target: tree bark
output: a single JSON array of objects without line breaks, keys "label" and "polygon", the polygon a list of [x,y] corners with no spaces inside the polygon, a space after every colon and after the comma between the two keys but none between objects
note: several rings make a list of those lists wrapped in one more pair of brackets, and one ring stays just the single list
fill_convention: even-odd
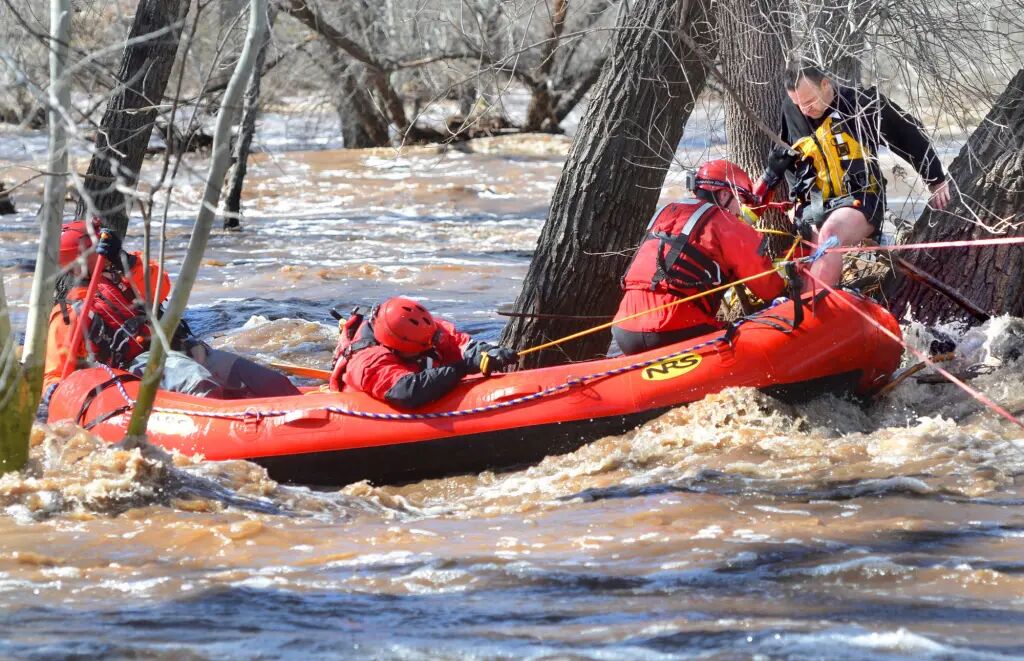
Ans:
[{"label": "tree bark", "polygon": [[768,0],[724,0],[718,3],[719,51],[720,70],[736,95],[728,94],[725,98],[725,120],[729,158],[742,167],[756,179],[764,168],[767,156],[774,143],[758,126],[751,115],[761,117],[768,126],[778,130],[784,94],[784,76],[788,49],[790,41],[788,15],[775,10],[779,3]]},{"label": "tree bark", "polygon": [[77,215],[82,218],[88,213],[97,213],[105,226],[113,229],[123,237],[126,232],[131,199],[127,201],[119,188],[134,189],[153,127],[158,105],[163,96],[178,49],[181,26],[190,5],[190,0],[140,0],[118,72],[118,86],[108,103],[96,139],[96,148],[85,179],[85,197],[79,201]]},{"label": "tree bark", "polygon": [[12,199],[3,182],[0,182],[0,215],[6,215],[15,214],[16,210]]},{"label": "tree bark", "polygon": [[[711,16],[707,12],[708,0],[636,0],[623,19],[592,100],[582,120],[554,194],[548,215],[514,312],[567,315],[613,315],[621,296],[619,281],[632,250],[638,245],[657,203],[667,170],[707,73],[699,58],[679,41],[680,28],[711,54],[715,47],[709,40]],[[501,343],[522,349],[582,330],[590,324],[572,319],[522,317],[512,319],[504,330]],[[611,334],[605,330],[550,350],[525,356],[521,364],[532,367],[590,358],[607,351]]]},{"label": "tree bark", "polygon": [[276,15],[276,10],[270,7],[267,19],[268,27],[258,48],[255,66],[244,95],[242,114],[233,153],[233,164],[229,172],[223,219],[223,229],[239,229],[241,224],[241,199],[247,167],[247,162],[255,132],[256,118],[259,113],[261,81],[272,29]]},{"label": "tree bark", "polygon": [[[750,174],[755,182],[761,175],[774,142],[757,124],[754,117],[759,117],[778,134],[784,95],[784,76],[791,39],[787,6],[771,0],[724,0],[718,4],[719,54],[720,70],[732,91],[724,97],[728,156]],[[780,211],[769,211],[761,218],[760,227],[787,231],[790,225]],[[768,244],[769,254],[782,254],[789,246],[790,240],[786,237],[770,234]]]},{"label": "tree bark", "polygon": [[58,272],[58,252],[60,228],[63,214],[68,157],[65,120],[71,107],[70,85],[65,75],[68,50],[71,14],[70,0],[50,0],[50,14],[48,128],[49,132],[47,174],[44,186],[44,202],[40,215],[40,239],[29,304],[24,351],[20,364],[16,352],[17,343],[11,329],[5,294],[0,277],[0,474],[21,468],[27,459],[31,427],[41,394],[49,315],[53,300],[54,283]]},{"label": "tree bark", "polygon": [[336,97],[336,106],[338,110],[340,125],[345,148],[365,148],[386,146],[390,144],[389,125],[387,120],[379,111],[368,88],[367,73],[364,65],[352,62],[346,66],[341,57],[335,54],[339,93]]},{"label": "tree bark", "polygon": [[[908,242],[956,241],[988,238],[995,234],[1002,236],[1024,236],[1024,72],[1023,68],[1015,75],[983,121],[973,133],[950,167],[950,177],[955,184],[950,205],[943,213],[926,208],[917,221]],[[1007,246],[945,249],[904,253],[905,259],[958,290],[978,306],[994,315],[1024,316],[1024,246]],[[896,282],[890,301],[890,309],[899,317],[908,309],[915,320],[930,324],[958,320],[976,324],[975,319],[952,301],[924,285],[908,278]]]},{"label": "tree bark", "polygon": [[534,77],[536,81],[531,90],[531,98],[527,108],[526,121],[522,131],[529,132],[551,132],[558,131],[558,120],[555,113],[555,101],[552,96],[552,82],[550,78],[558,46],[564,30],[568,7],[568,0],[554,0],[549,35],[541,53],[541,60]]}]

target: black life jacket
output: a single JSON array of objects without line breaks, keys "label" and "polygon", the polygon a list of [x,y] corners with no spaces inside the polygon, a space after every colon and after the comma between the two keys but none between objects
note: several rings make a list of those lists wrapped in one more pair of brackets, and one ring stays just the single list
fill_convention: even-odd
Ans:
[{"label": "black life jacket", "polygon": [[[671,294],[683,298],[722,284],[722,270],[719,264],[692,243],[692,237],[697,236],[716,210],[716,206],[710,203],[696,200],[666,205],[655,218],[622,279],[622,289],[627,290],[646,290]],[[692,302],[709,315],[714,315],[720,303],[712,295]]]},{"label": "black life jacket", "polygon": [[[135,358],[149,348],[151,331],[148,325],[143,303],[137,300],[128,283],[120,278],[117,283],[104,278],[98,283],[90,309],[90,317],[85,335],[87,352],[95,361],[119,369],[127,369]],[[70,320],[67,310],[68,301],[60,300],[61,312],[67,324]],[[70,305],[81,316],[84,300],[77,300]]]}]

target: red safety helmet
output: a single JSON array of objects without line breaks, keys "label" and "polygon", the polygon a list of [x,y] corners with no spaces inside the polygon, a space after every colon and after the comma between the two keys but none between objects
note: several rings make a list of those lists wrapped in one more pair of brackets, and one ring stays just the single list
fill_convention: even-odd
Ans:
[{"label": "red safety helmet", "polygon": [[[93,246],[93,239],[89,234],[85,220],[77,220],[62,226],[58,259],[61,268],[66,268],[80,255]],[[93,236],[98,238],[100,230],[99,220],[94,218],[92,221]],[[96,256],[93,252],[89,257],[88,266],[90,271],[94,267]]]},{"label": "red safety helmet", "polygon": [[755,201],[753,193],[753,185],[749,176],[741,167],[727,160],[720,159],[706,162],[697,170],[693,185],[694,190],[701,189],[713,192],[720,190],[728,190],[741,199],[741,203],[750,203]]},{"label": "red safety helmet", "polygon": [[383,302],[379,307],[373,321],[374,338],[382,345],[398,352],[406,354],[418,354],[433,348],[436,334],[439,329],[431,314],[419,302],[403,297],[392,297]]}]

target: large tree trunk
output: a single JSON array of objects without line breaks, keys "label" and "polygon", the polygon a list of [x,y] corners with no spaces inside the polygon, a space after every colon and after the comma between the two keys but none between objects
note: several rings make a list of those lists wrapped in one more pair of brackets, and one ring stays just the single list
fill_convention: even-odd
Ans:
[{"label": "large tree trunk", "polygon": [[126,200],[119,187],[131,189],[135,187],[161,99],[164,93],[178,49],[181,26],[189,7],[189,0],[141,0],[137,8],[118,74],[118,85],[108,103],[96,139],[96,151],[91,160],[85,182],[85,194],[91,201],[81,199],[76,212],[79,217],[91,212],[98,213],[106,227],[110,227],[123,236],[126,231],[131,200]]},{"label": "large tree trunk", "polygon": [[526,121],[522,130],[528,132],[558,132],[558,120],[555,113],[555,101],[552,96],[551,89],[552,85],[551,74],[557,50],[565,25],[568,8],[568,0],[554,0],[551,15],[551,23],[548,38],[542,50],[540,64],[536,72],[534,84],[531,90],[531,98],[527,108]]},{"label": "large tree trunk", "polygon": [[261,81],[272,29],[276,16],[276,9],[272,7],[268,11],[268,28],[258,48],[255,66],[244,95],[242,114],[233,153],[233,164],[229,172],[223,220],[223,229],[239,229],[241,217],[240,203],[247,169],[247,162],[255,132],[256,118],[259,113]]},{"label": "large tree trunk", "polygon": [[[551,208],[514,310],[521,313],[568,315],[613,315],[622,294],[618,282],[656,207],[666,173],[696,99],[704,86],[706,71],[700,60],[679,42],[678,31],[684,28],[698,43],[713,51],[713,44],[708,44],[707,0],[637,0],[624,18],[593,98],[583,118],[553,196]],[[502,343],[522,349],[581,330],[591,324],[580,320],[524,317],[511,320],[503,332]],[[611,335],[605,330],[550,350],[525,356],[523,364],[530,367],[590,358],[607,350]],[[680,6],[690,6],[681,18]]]},{"label": "large tree trunk", "polygon": [[60,228],[63,212],[68,159],[65,118],[70,112],[71,104],[70,86],[65,76],[71,17],[71,0],[50,0],[50,32],[48,122],[49,134],[47,172],[44,188],[44,203],[40,213],[40,239],[29,305],[24,352],[20,364],[16,352],[17,343],[11,328],[5,293],[0,277],[0,474],[21,468],[27,459],[32,422],[41,394],[49,315],[53,300],[54,283],[58,270],[58,251]]},{"label": "large tree trunk", "polygon": [[367,75],[365,66],[354,62],[344,65],[340,57],[335,54],[337,65],[334,69],[339,77],[336,101],[344,148],[365,148],[386,146],[390,144],[389,123],[378,109],[368,88]]},{"label": "large tree trunk", "polygon": [[[926,209],[918,219],[909,243],[990,238],[994,232],[1004,236],[1024,236],[1022,213],[1024,209],[1024,72],[1023,68],[1016,74],[979,127],[975,130],[950,167],[950,176],[956,184],[950,205],[943,213]],[[970,300],[993,315],[1006,314],[1024,317],[1024,246],[1008,246],[942,249],[910,252],[905,258],[967,296]],[[889,307],[898,317],[908,309],[917,321],[933,323],[955,320],[975,321],[961,307],[924,285],[909,279],[897,282]]]},{"label": "large tree trunk", "polygon": [[[718,4],[719,54],[720,69],[731,92],[725,96],[725,115],[729,158],[744,168],[755,182],[763,171],[767,156],[775,141],[757,124],[756,117],[778,133],[784,95],[784,74],[791,42],[789,15],[785,4],[768,0],[723,0]],[[786,231],[790,225],[780,211],[770,211],[762,217],[761,226]],[[791,241],[783,236],[769,235],[769,252],[774,255],[784,253]]]},{"label": "large tree trunk", "polygon": [[764,168],[767,156],[774,142],[757,124],[753,117],[759,117],[769,126],[777,130],[781,116],[784,93],[783,81],[790,38],[787,14],[774,11],[780,4],[772,0],[722,0],[718,5],[719,56],[720,70],[734,93],[725,96],[725,116],[729,158],[745,169],[755,180]]},{"label": "large tree trunk", "polygon": [[3,182],[0,182],[0,215],[6,215],[15,214],[16,210],[12,199]]}]

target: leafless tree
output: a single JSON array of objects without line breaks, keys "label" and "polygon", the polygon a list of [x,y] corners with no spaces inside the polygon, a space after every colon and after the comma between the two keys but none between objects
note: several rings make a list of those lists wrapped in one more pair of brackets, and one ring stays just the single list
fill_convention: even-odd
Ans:
[{"label": "leafless tree", "polygon": [[[642,0],[633,3],[616,32],[615,42],[578,131],[554,193],[551,208],[514,311],[526,316],[514,318],[504,329],[502,342],[522,349],[582,330],[588,322],[568,317],[607,314],[610,318],[621,296],[619,281],[631,249],[641,241],[647,219],[651,217],[686,121],[708,75],[702,60],[680,40],[680,30],[708,53],[714,53],[714,44],[707,41],[714,21],[707,2]],[[607,350],[610,339],[608,330],[554,350],[530,354],[523,363],[534,366],[592,357]]]}]

